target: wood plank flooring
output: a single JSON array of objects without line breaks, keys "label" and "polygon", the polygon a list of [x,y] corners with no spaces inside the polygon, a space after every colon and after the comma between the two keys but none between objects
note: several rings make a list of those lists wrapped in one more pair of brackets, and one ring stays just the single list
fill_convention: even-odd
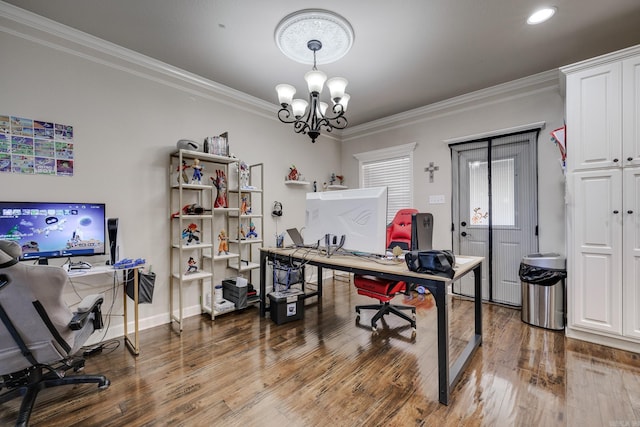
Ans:
[{"label": "wood plank flooring", "polygon": [[[389,317],[375,336],[366,325],[372,314],[363,312],[361,325],[356,325],[354,305],[372,301],[358,295],[349,283],[326,281],[321,305],[313,298],[306,301],[304,320],[277,325],[267,318],[259,319],[256,307],[224,315],[211,322],[206,315],[188,318],[181,336],[168,324],[141,332],[141,353],[136,359],[122,346],[110,353],[106,352],[87,358],[86,373],[104,373],[111,381],[111,388],[100,392],[94,385],[56,387],[40,393],[30,422],[34,426],[452,426],[640,426],[640,355],[567,339],[563,334],[525,325],[518,310],[492,305],[483,306],[483,344],[454,390],[450,406],[438,404],[436,325],[436,310],[431,296],[407,302],[417,306],[418,330],[414,341],[408,328],[399,318]],[[450,306],[452,360],[462,350],[473,329],[473,303],[452,296]],[[19,402],[15,400],[0,406],[0,425],[13,425]]]}]

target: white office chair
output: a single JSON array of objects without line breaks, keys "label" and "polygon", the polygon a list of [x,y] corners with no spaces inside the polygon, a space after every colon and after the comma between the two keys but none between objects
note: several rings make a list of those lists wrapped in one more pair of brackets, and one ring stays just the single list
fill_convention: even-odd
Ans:
[{"label": "white office chair", "polygon": [[67,273],[59,267],[18,263],[22,248],[15,242],[0,239],[0,393],[0,405],[23,395],[16,426],[27,426],[38,392],[43,389],[67,384],[96,383],[101,390],[109,387],[109,380],[101,375],[66,375],[67,370],[80,371],[84,366],[84,359],[74,356],[79,350],[94,330],[103,327],[100,309],[103,299],[101,295],[89,295],[79,304],[77,313],[72,313],[62,299],[62,292],[68,281]]}]

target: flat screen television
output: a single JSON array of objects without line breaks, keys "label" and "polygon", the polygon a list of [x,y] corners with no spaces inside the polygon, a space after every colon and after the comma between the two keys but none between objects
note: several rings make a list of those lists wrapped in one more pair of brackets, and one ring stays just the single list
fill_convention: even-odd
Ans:
[{"label": "flat screen television", "polygon": [[312,245],[319,242],[322,247],[325,242],[324,237],[327,233],[337,237],[338,242],[343,234],[345,238],[343,249],[354,252],[382,255],[386,254],[387,187],[365,188],[323,192],[307,193],[305,218],[304,241],[305,245]]},{"label": "flat screen television", "polygon": [[0,202],[0,239],[17,241],[22,247],[22,260],[39,259],[43,262],[50,258],[105,255],[105,204],[99,203],[64,203],[42,202]]}]

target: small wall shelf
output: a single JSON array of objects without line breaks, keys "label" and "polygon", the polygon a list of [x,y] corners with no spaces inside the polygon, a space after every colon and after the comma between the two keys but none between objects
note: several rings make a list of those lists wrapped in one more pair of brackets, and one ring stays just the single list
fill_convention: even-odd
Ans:
[{"label": "small wall shelf", "polygon": [[285,180],[285,184],[288,185],[300,185],[300,186],[304,185],[308,185],[311,183],[307,181],[299,181],[289,180]]},{"label": "small wall shelf", "polygon": [[329,185],[327,188],[330,190],[341,190],[348,189],[348,187],[347,186],[334,184],[335,185]]}]

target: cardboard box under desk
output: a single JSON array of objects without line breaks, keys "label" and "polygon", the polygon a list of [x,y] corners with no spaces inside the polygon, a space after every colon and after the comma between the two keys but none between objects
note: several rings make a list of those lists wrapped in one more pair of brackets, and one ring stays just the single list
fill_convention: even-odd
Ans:
[{"label": "cardboard box under desk", "polygon": [[230,279],[226,279],[222,281],[223,291],[223,295],[224,299],[234,302],[237,309],[241,309],[247,307],[248,304],[247,299],[247,286],[240,287],[236,285],[236,281],[235,277]]},{"label": "cardboard box under desk", "polygon": [[269,293],[268,295],[270,303],[270,317],[278,325],[288,322],[301,319],[304,317],[304,292],[297,289],[288,289],[290,290],[278,291]]}]

